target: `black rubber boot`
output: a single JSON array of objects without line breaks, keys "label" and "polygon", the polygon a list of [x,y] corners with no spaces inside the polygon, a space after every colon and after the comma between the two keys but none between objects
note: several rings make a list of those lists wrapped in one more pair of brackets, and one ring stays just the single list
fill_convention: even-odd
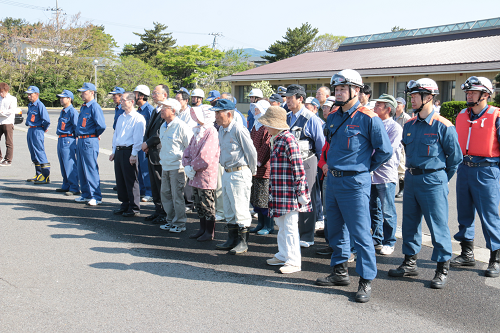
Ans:
[{"label": "black rubber boot", "polygon": [[238,225],[234,224],[229,224],[227,225],[228,231],[228,238],[226,242],[221,244],[216,244],[216,249],[223,250],[229,250],[236,246],[238,241],[238,229],[239,229]]},{"label": "black rubber boot", "polygon": [[394,196],[397,198],[401,198],[403,197],[404,189],[404,180],[401,180],[400,178],[399,183],[399,192]]},{"label": "black rubber boot", "polygon": [[450,265],[450,260],[449,260],[445,262],[438,262],[437,265],[437,269],[436,269],[434,278],[431,281],[431,288],[436,289],[441,289],[445,287],[447,281],[447,277]]},{"label": "black rubber boot", "polygon": [[344,263],[338,264],[333,267],[333,273],[326,277],[317,279],[315,283],[316,285],[325,286],[346,286],[350,284],[350,281],[347,268],[349,263],[345,262]]},{"label": "black rubber boot", "polygon": [[368,280],[361,278],[360,277],[358,288],[358,290],[355,297],[355,301],[360,303],[364,303],[369,301],[371,296],[371,284],[372,280]]},{"label": "black rubber boot", "polygon": [[213,215],[212,218],[210,220],[206,220],[206,225],[205,223],[206,228],[204,234],[197,239],[197,241],[201,242],[206,241],[210,241],[214,239],[215,222],[215,218]]},{"label": "black rubber boot", "polygon": [[490,251],[490,259],[488,267],[486,271],[485,272],[485,276],[488,277],[498,277],[500,274],[500,250]]},{"label": "black rubber boot", "polygon": [[388,273],[389,276],[394,277],[414,276],[418,276],[417,257],[417,255],[405,255],[405,258],[402,264],[396,269],[390,269]]},{"label": "black rubber boot", "polygon": [[198,238],[204,234],[205,233],[206,225],[206,220],[203,216],[203,218],[200,218],[200,228],[196,233],[189,235],[189,238],[192,239]]},{"label": "black rubber boot", "polygon": [[261,230],[264,226],[264,215],[260,213],[258,213],[258,223],[256,227],[249,230],[250,233],[256,233],[256,232]]},{"label": "black rubber boot", "polygon": [[462,241],[461,243],[460,241],[461,249],[461,254],[453,259],[450,263],[451,267],[474,266],[476,264],[473,251],[474,246],[474,242],[472,241]]},{"label": "black rubber boot", "polygon": [[265,235],[274,233],[274,219],[272,218],[267,216],[263,216],[263,220],[264,224],[263,228],[256,233],[259,235]]},{"label": "black rubber boot", "polygon": [[46,184],[50,183],[50,163],[45,163],[40,165],[41,171],[41,173],[34,182],[34,184]]},{"label": "black rubber boot", "polygon": [[229,253],[235,255],[237,255],[245,253],[248,251],[248,232],[249,228],[242,227],[244,228],[239,228],[237,236],[237,245],[230,250]]}]

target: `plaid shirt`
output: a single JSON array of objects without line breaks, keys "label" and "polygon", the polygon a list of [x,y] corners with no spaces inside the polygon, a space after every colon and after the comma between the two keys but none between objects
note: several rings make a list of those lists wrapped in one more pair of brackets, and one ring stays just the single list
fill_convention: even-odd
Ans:
[{"label": "plaid shirt", "polygon": [[[307,212],[313,211],[312,209],[303,163],[298,144],[293,134],[286,130],[277,135],[274,139],[273,148],[271,154],[271,169],[269,187],[269,215],[272,217],[280,217],[292,211]],[[310,202],[306,205],[300,205],[297,198],[305,194]]]}]

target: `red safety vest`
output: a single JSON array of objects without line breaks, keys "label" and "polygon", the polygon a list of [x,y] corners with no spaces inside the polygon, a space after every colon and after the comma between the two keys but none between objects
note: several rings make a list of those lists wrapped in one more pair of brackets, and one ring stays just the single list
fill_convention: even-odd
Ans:
[{"label": "red safety vest", "polygon": [[495,126],[496,120],[500,113],[500,109],[489,105],[488,108],[481,117],[473,121],[470,121],[470,111],[468,109],[464,109],[457,115],[456,122],[456,128],[458,135],[459,142],[463,155],[468,155],[486,157],[500,157],[500,144],[497,137],[497,130]]}]

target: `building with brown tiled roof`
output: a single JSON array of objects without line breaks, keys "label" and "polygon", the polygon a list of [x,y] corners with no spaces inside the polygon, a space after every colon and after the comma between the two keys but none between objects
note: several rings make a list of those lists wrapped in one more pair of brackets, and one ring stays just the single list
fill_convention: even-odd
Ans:
[{"label": "building with brown tiled roof", "polygon": [[[240,103],[248,103],[247,96],[251,82],[268,81],[275,86],[282,85],[299,84],[304,86],[309,96],[315,94],[316,89],[323,85],[328,85],[332,75],[343,69],[349,68],[357,70],[362,76],[364,83],[371,85],[374,98],[383,93],[388,93],[398,97],[404,97],[404,89],[408,81],[426,77],[434,79],[438,84],[440,92],[439,99],[443,102],[453,100],[465,100],[465,95],[459,86],[470,76],[484,76],[493,81],[495,76],[500,72],[500,18],[466,22],[441,26],[346,38],[337,51],[310,52],[225,77],[219,80],[232,82],[233,93]],[[242,105],[240,109],[244,110],[246,106]]]}]

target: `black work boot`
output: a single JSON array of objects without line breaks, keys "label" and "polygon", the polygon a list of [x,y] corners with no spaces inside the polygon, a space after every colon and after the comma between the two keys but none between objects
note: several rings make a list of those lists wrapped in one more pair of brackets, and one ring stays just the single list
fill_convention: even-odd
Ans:
[{"label": "black work boot", "polygon": [[228,238],[226,242],[221,244],[216,244],[216,249],[223,250],[229,250],[236,246],[238,241],[238,230],[239,228],[237,224],[229,224],[227,225],[228,231]]},{"label": "black work boot", "polygon": [[389,276],[396,277],[413,276],[417,276],[418,274],[417,259],[417,255],[405,255],[405,258],[402,264],[396,269],[390,269],[388,273]]},{"label": "black work boot", "polygon": [[449,260],[445,262],[438,262],[434,277],[431,281],[431,288],[436,289],[441,289],[445,287],[447,281],[447,277],[450,265],[450,260]]},{"label": "black work boot", "polygon": [[358,288],[358,290],[355,297],[355,301],[357,302],[364,303],[369,301],[370,300],[371,292],[371,284],[372,280],[368,280],[361,278],[360,277]]},{"label": "black work boot", "polygon": [[264,219],[264,215],[259,213],[258,214],[258,223],[256,227],[250,229],[249,232],[252,233],[256,233],[256,232],[261,230],[264,226],[265,221]]},{"label": "black work boot", "polygon": [[471,266],[475,266],[475,260],[473,251],[474,243],[473,241],[462,241],[461,243],[460,241],[461,249],[461,254],[453,259],[450,263],[451,267]]},{"label": "black work boot", "polygon": [[248,251],[248,245],[247,241],[248,239],[247,235],[248,235],[249,228],[243,227],[244,228],[239,228],[237,236],[237,245],[234,247],[229,251],[230,254],[237,255],[242,254]]},{"label": "black work boot", "polygon": [[350,284],[350,281],[347,268],[349,263],[345,262],[344,263],[338,264],[333,267],[333,273],[326,277],[317,279],[315,283],[316,285],[325,286],[346,286]]},{"label": "black work boot", "polygon": [[500,274],[500,250],[490,251],[490,258],[488,267],[486,271],[485,272],[485,276],[488,277],[498,277]]},{"label": "black work boot", "polygon": [[197,238],[201,236],[205,233],[206,225],[206,221],[205,217],[201,218],[200,219],[200,228],[196,233],[189,235],[189,238],[192,239]]},{"label": "black work boot", "polygon": [[215,223],[215,217],[213,216],[210,218],[212,219],[206,220],[205,225],[205,230],[204,234],[200,236],[197,240],[197,241],[202,242],[206,241],[210,241],[214,239]]},{"label": "black work boot", "polygon": [[399,183],[399,192],[394,196],[397,198],[401,198],[403,197],[404,189],[404,180],[401,180],[400,178]]}]

